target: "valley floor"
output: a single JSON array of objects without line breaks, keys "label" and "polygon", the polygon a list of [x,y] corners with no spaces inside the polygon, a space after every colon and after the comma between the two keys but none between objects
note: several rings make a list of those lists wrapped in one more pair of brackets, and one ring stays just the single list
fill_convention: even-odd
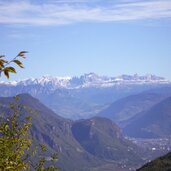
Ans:
[{"label": "valley floor", "polygon": [[133,138],[127,137],[127,139],[131,140],[133,143],[142,148],[146,150],[144,151],[147,151],[147,154],[145,160],[149,161],[155,159],[155,158],[165,154],[171,151],[171,137],[163,138],[146,139],[140,138]]}]

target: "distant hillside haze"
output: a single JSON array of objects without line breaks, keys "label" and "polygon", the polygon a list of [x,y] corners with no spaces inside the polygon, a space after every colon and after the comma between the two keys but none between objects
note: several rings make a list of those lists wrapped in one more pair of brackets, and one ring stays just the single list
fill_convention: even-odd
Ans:
[{"label": "distant hillside haze", "polygon": [[131,95],[116,101],[113,103],[108,107],[100,112],[98,115],[99,116],[107,117],[108,118],[119,124],[123,124],[125,121],[125,125],[131,118],[133,118],[140,113],[145,111],[152,107],[154,105],[166,98],[169,94],[152,93],[149,91],[147,92],[145,92],[134,95]]},{"label": "distant hillside haze", "polygon": [[[30,86],[26,85],[22,86],[0,85],[2,93],[14,94],[20,91],[32,93],[40,99],[39,100],[26,93],[19,95],[21,103],[33,109],[36,114],[31,114],[33,121],[33,125],[31,130],[31,134],[37,142],[45,143],[50,151],[55,151],[59,153],[59,166],[65,171],[71,170],[80,171],[94,171],[96,170],[101,171],[106,170],[111,171],[115,170],[120,171],[128,171],[129,168],[134,169],[138,168],[147,161],[147,157],[144,161],[145,156],[148,152],[140,148],[124,137],[125,135],[130,137],[141,138],[148,138],[169,137],[171,130],[171,86],[168,84],[150,84],[146,85],[143,84],[139,85],[118,85],[113,87],[66,89],[65,88],[52,90],[46,86],[32,85]],[[57,110],[65,112],[69,111],[72,113],[77,110],[77,117],[82,115],[81,111],[84,111],[90,119],[70,120],[63,117],[46,106],[51,106],[58,106]],[[8,104],[15,100],[11,97],[0,97],[0,112],[4,114],[8,111]],[[93,114],[88,115],[92,109],[96,112]],[[29,114],[25,111],[23,111],[23,116]],[[119,128],[115,123],[119,124],[123,129]],[[41,102],[44,100],[46,102],[44,106]],[[72,116],[68,114],[68,118]]]},{"label": "distant hillside haze", "polygon": [[123,128],[123,133],[127,136],[138,138],[157,138],[161,137],[162,138],[171,136],[171,89],[167,87],[161,87],[163,88],[153,89],[135,95],[131,95],[116,101],[100,112],[97,116],[102,116],[108,118],[112,120],[116,123]]},{"label": "distant hillside haze", "polygon": [[138,116],[133,119],[124,129],[125,134],[132,137],[147,138],[166,137],[167,137],[171,136],[171,97],[169,97],[156,104],[148,110],[143,112]]},{"label": "distant hillside haze", "polygon": [[[135,168],[140,166],[144,162],[142,159],[141,154],[139,154],[140,149],[130,142],[123,137],[119,128],[109,120],[104,118],[98,118],[98,117],[86,120],[78,121],[74,121],[67,119],[65,119],[59,116],[40,102],[40,101],[27,94],[19,94],[20,101],[18,103],[29,107],[35,112],[29,113],[23,109],[21,111],[21,117],[28,115],[32,117],[32,123],[31,134],[35,141],[46,144],[49,150],[54,152],[58,152],[59,156],[59,160],[58,164],[62,169],[64,171],[72,170],[77,171],[92,171],[96,170],[100,171],[107,170],[112,171],[113,169],[122,171],[126,171],[128,167]],[[9,112],[9,103],[14,102],[14,99],[11,97],[0,97],[0,112],[6,116]]]},{"label": "distant hillside haze", "polygon": [[[38,141],[38,143],[42,143],[47,145],[48,149],[48,150],[60,153],[58,165],[65,171],[68,171],[68,169],[74,170],[78,170],[82,167],[89,167],[93,166],[93,163],[99,162],[95,160],[94,158],[85,151],[84,150],[74,138],[73,139],[72,133],[70,128],[72,124],[72,121],[64,119],[60,117],[52,111],[42,104],[36,99],[27,94],[21,94],[20,96],[19,94],[20,100],[19,104],[23,104],[31,108],[34,112],[32,113],[28,113],[27,111],[23,111],[20,115],[28,115],[32,117],[32,121],[31,136],[32,134],[34,140]],[[8,104],[12,102],[14,102],[13,98],[0,98],[0,110],[4,112],[4,114],[7,114],[8,108]],[[75,161],[79,161],[77,160],[81,161],[79,163],[75,163]],[[92,161],[93,162],[89,162],[88,160]]]},{"label": "distant hillside haze", "polygon": [[88,73],[90,74],[85,74],[79,77],[57,77],[45,76],[39,79],[29,79],[17,82],[0,82],[0,92],[1,96],[7,97],[16,95],[22,93],[28,93],[34,97],[37,98],[47,106],[60,115],[60,116],[71,119],[76,119],[89,118],[95,116],[102,110],[107,107],[112,103],[117,100],[125,97],[131,95],[137,94],[147,90],[164,87],[167,87],[171,89],[171,82],[159,76],[151,75],[140,76],[136,75],[123,75],[116,77],[100,76],[94,73]]}]

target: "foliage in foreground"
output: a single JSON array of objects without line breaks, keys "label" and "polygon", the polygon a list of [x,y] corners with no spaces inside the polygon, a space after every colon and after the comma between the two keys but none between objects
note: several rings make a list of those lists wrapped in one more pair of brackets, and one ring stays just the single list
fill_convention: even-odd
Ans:
[{"label": "foliage in foreground", "polygon": [[11,60],[5,60],[6,56],[5,58],[5,55],[0,55],[0,74],[3,73],[4,73],[4,74],[8,79],[9,77],[9,73],[16,73],[16,69],[12,66],[12,64],[16,64],[17,65],[21,68],[24,68],[24,66],[22,62],[21,62],[19,58],[25,58],[25,53],[27,53],[27,51],[22,51],[18,53],[18,55]]},{"label": "foliage in foreground", "polygon": [[[25,106],[17,104],[10,104],[10,109],[9,114],[12,110],[12,115],[6,116],[2,115],[0,119],[0,171],[25,171],[29,170],[44,171],[52,171],[59,170],[54,166],[57,159],[57,155],[55,154],[49,157],[45,157],[46,147],[45,145],[41,144],[34,146],[32,144],[33,141],[29,133],[32,124],[31,123],[31,117],[24,117],[19,115],[19,113],[22,113],[22,110],[29,110],[29,113],[33,111]],[[15,101],[18,101],[18,97],[15,97]]]},{"label": "foliage in foreground", "polygon": [[[43,171],[55,171],[59,169],[54,165],[57,160],[57,155],[55,154],[49,157],[45,156],[46,146],[40,143],[37,147],[32,145],[33,141],[30,135],[29,131],[32,125],[31,117],[27,116],[26,117],[21,115],[23,110],[28,110],[28,112],[32,112],[32,110],[27,108],[27,107],[18,103],[19,99],[17,95],[15,98],[15,103],[9,105],[9,111],[4,113],[0,114],[0,171],[26,171],[30,170]],[[19,67],[24,68],[22,62],[17,58],[25,58],[26,51],[21,51],[16,57],[9,61],[3,59],[6,57],[4,55],[0,55],[0,77],[2,72],[9,79],[9,73],[16,73],[15,68],[10,64],[14,63],[18,65]]]}]

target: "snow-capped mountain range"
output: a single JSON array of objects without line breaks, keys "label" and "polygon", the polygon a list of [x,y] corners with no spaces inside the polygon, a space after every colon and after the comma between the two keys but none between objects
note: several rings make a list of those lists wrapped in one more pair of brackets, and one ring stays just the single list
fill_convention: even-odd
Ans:
[{"label": "snow-capped mountain range", "polygon": [[34,85],[38,85],[51,87],[51,89],[61,88],[72,89],[80,88],[93,87],[111,87],[117,85],[144,84],[169,84],[171,83],[170,81],[165,79],[165,78],[154,75],[149,74],[144,76],[139,76],[138,74],[130,75],[123,75],[115,77],[101,76],[98,75],[94,73],[88,73],[90,74],[85,74],[79,77],[75,76],[76,77],[60,77],[44,76],[41,78],[32,78],[20,81],[16,81],[6,82],[2,81],[1,80],[0,85],[5,85],[16,86],[20,85],[25,86]]},{"label": "snow-capped mountain range", "polygon": [[130,95],[135,94],[152,89],[159,88],[158,92],[163,91],[159,89],[163,87],[170,89],[165,92],[171,92],[171,82],[164,78],[153,75],[138,76],[137,74],[133,75],[123,75],[115,77],[104,76],[100,76],[94,73],[90,73],[77,77],[60,77],[44,76],[41,78],[32,78],[20,81],[6,82],[0,82],[0,93],[1,97],[10,97],[19,94],[27,93],[38,99],[42,102],[47,106],[60,115],[64,117],[74,119],[78,119],[85,118],[93,116],[108,105],[119,99]]}]

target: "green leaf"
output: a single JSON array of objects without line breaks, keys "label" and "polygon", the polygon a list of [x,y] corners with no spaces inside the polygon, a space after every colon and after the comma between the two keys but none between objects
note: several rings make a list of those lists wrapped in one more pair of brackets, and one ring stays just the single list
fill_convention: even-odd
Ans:
[{"label": "green leaf", "polygon": [[4,67],[4,63],[7,63],[8,61],[1,59],[0,60],[0,67]]},{"label": "green leaf", "polygon": [[22,51],[18,53],[20,54],[16,55],[24,58],[25,58],[25,53],[29,53],[26,51]]},{"label": "green leaf", "polygon": [[6,123],[5,127],[5,131],[6,131],[10,128],[9,127]]},{"label": "green leaf", "polygon": [[9,78],[9,72],[13,73],[17,73],[16,72],[15,68],[11,67],[6,67],[3,71],[5,76],[8,78]]},{"label": "green leaf", "polygon": [[47,150],[46,145],[42,144],[40,144],[40,147],[43,153],[44,152]]},{"label": "green leaf", "polygon": [[16,73],[16,72],[15,68],[11,67],[7,67],[3,70],[5,70],[12,73]]},{"label": "green leaf", "polygon": [[4,70],[4,74],[9,80],[9,72],[6,70]]},{"label": "green leaf", "polygon": [[17,64],[19,67],[24,68],[24,67],[21,61],[17,60],[13,60],[13,62]]}]

